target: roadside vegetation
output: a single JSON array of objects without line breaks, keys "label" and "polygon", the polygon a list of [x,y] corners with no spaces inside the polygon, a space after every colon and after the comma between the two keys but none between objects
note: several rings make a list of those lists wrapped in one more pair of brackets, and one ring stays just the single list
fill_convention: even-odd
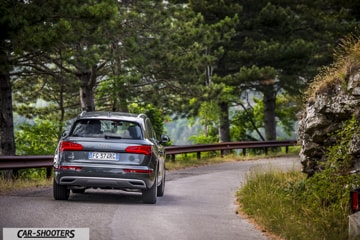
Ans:
[{"label": "roadside vegetation", "polygon": [[275,157],[280,157],[288,155],[293,155],[298,154],[299,150],[299,146],[288,147],[290,148],[287,154],[285,147],[272,152],[271,151],[266,155],[258,150],[251,150],[246,152],[249,153],[245,156],[240,153],[233,152],[233,153],[221,157],[218,152],[203,152],[201,155],[201,159],[197,159],[197,153],[183,154],[176,155],[175,161],[167,158],[166,165],[166,169],[170,171],[180,169],[191,167],[197,167],[207,165],[227,162],[236,161],[243,161],[261,159]]},{"label": "roadside vegetation", "polygon": [[349,171],[351,164],[352,158],[346,154],[347,150],[350,146],[352,134],[359,132],[358,127],[359,122],[354,119],[347,122],[342,130],[336,133],[337,137],[341,136],[341,140],[334,146],[328,149],[328,160],[323,166],[323,170],[310,177],[298,171],[285,172],[281,172],[274,170],[264,172],[263,169],[257,169],[249,174],[245,185],[238,191],[237,196],[240,206],[240,211],[256,221],[264,230],[272,233],[284,239],[300,240],[305,239],[319,239],[335,240],[348,239],[349,192],[360,186],[360,178],[359,174],[350,174]]},{"label": "roadside vegetation", "polygon": [[21,178],[14,180],[4,179],[6,178],[1,177],[0,182],[0,194],[3,194],[11,192],[37,188],[48,187],[52,186],[52,178],[50,179],[46,179],[45,177],[32,179],[26,178]]}]

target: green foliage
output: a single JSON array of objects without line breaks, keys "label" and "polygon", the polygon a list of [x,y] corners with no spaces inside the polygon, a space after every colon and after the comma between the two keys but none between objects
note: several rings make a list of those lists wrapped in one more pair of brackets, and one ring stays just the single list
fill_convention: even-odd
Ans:
[{"label": "green foliage", "polygon": [[360,186],[360,174],[349,174],[353,166],[354,157],[348,154],[353,137],[360,134],[359,122],[354,118],[344,123],[342,129],[335,133],[333,137],[338,139],[337,144],[329,148],[327,154],[327,161],[322,164],[322,171],[316,173],[311,177],[307,178],[299,172],[279,173],[271,171],[264,174],[260,171],[253,172],[246,185],[239,191],[238,195],[244,211],[249,214],[262,224],[269,230],[286,239],[347,239],[349,203],[349,195],[350,191]]},{"label": "green foliage", "polygon": [[57,126],[53,121],[45,120],[35,119],[33,124],[27,123],[23,123],[15,133],[16,151],[17,149],[16,155],[44,155],[53,154],[55,150],[57,144],[58,138],[58,131]]},{"label": "green foliage", "polygon": [[[310,193],[306,191],[306,175],[298,171],[282,172],[271,170],[255,169],[250,174],[246,183],[237,195],[243,211],[261,225],[268,231],[277,235],[284,239],[302,240],[307,239],[321,240],[325,239],[332,240],[347,240],[347,235],[348,217],[347,219],[348,207],[348,201],[334,203],[330,205],[320,204],[315,204],[310,200],[303,196],[310,194],[316,197],[316,193]],[[318,191],[317,194],[322,194]]]},{"label": "green foliage", "polygon": [[327,207],[333,204],[344,204],[348,201],[349,191],[360,186],[360,178],[359,174],[350,174],[350,170],[354,167],[354,156],[350,155],[349,152],[353,137],[360,134],[359,122],[353,117],[352,119],[343,123],[343,128],[336,132],[334,136],[336,137],[337,141],[336,145],[329,147],[327,155],[327,161],[322,164],[322,170],[316,173],[306,181],[306,191],[303,196],[307,198],[315,207]]},{"label": "green foliage", "polygon": [[[45,120],[35,119],[33,124],[27,123],[22,123],[15,132],[16,155],[53,155],[58,141],[58,127],[53,121]],[[28,169],[26,170],[20,170],[18,174],[20,178],[25,179],[34,179],[44,178],[46,175],[46,169]]]},{"label": "green foliage", "polygon": [[[76,1],[15,1],[5,0],[0,3],[0,9],[3,14],[0,18],[0,25],[2,30],[1,47],[11,60],[12,67],[6,65],[4,69],[12,69],[15,111],[24,116],[59,121],[59,125],[73,117],[80,108],[80,99],[90,105],[96,105],[97,110],[127,111],[131,103],[149,104],[161,110],[163,114],[178,113],[184,116],[198,116],[201,103],[218,100],[230,106],[237,103],[239,94],[246,90],[264,91],[271,88],[267,81],[276,80],[273,92],[277,93],[285,90],[291,94],[300,94],[304,83],[312,77],[317,67],[330,61],[332,47],[342,35],[353,29],[354,18],[359,17],[356,3],[331,1],[327,3],[327,10],[323,10],[323,1],[255,1],[194,1],[190,0],[156,1],[151,0],[135,1],[117,1],[113,0],[97,1],[86,0]],[[290,132],[291,119],[284,120],[289,113],[282,112],[282,123],[285,130]],[[240,129],[234,129],[236,139],[244,138],[247,134]],[[261,116],[255,111],[246,113],[248,117],[252,115],[256,123]],[[46,101],[48,105],[38,108],[35,104],[38,98]],[[191,106],[188,100],[195,97],[199,100]],[[79,87],[85,94],[79,98]]]},{"label": "green foliage", "polygon": [[218,132],[219,120],[218,116],[220,113],[220,111],[216,101],[211,101],[207,102],[203,102],[200,104],[199,115],[199,123],[202,125],[203,129],[200,133],[196,135],[192,135],[189,139],[191,141],[195,144],[199,144],[212,143],[218,142]]},{"label": "green foliage", "polygon": [[255,108],[244,108],[244,109],[236,111],[235,114],[231,120],[231,124],[232,126],[231,131],[233,141],[237,141],[256,140],[256,137],[252,136],[252,134],[256,129],[261,127],[262,126],[262,122],[256,121],[255,116]]},{"label": "green foliage", "polygon": [[[203,144],[214,143],[218,142],[218,138],[217,134],[214,137],[214,134],[207,135],[201,134],[197,134],[199,135],[194,135],[190,136],[188,140],[192,141],[193,144]],[[216,134],[217,132],[218,131],[214,131]]]},{"label": "green foliage", "polygon": [[[250,140],[261,140],[263,135],[259,132],[264,126],[264,104],[262,100],[253,96],[254,105],[245,107],[243,103],[243,109],[236,111],[231,121],[232,127],[232,138],[237,141]],[[276,105],[277,107],[275,112],[277,119],[277,127],[284,132],[289,136],[294,132],[295,123],[297,120],[295,113],[299,111],[300,105],[296,103],[299,101],[293,96],[288,95],[290,94],[278,94],[276,98]]]},{"label": "green foliage", "polygon": [[164,125],[166,117],[162,114],[161,110],[160,110],[156,108],[152,105],[150,104],[145,105],[147,106],[141,106],[137,104],[134,104],[130,105],[130,112],[135,113],[139,113],[137,114],[143,113],[149,117],[153,126],[155,132],[159,140],[162,134],[165,134],[164,129]]}]

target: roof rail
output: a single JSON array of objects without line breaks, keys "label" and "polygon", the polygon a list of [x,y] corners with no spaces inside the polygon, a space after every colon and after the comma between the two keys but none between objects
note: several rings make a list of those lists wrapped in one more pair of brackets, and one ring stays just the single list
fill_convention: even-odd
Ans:
[{"label": "roof rail", "polygon": [[139,118],[146,118],[146,115],[142,113],[137,116]]}]

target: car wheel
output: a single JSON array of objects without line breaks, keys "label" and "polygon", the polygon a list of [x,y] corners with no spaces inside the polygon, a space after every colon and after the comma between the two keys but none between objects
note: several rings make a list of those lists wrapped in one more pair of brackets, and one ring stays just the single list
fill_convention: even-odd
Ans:
[{"label": "car wheel", "polygon": [[68,200],[69,196],[70,196],[70,189],[68,189],[66,185],[63,185],[57,184],[55,180],[53,182],[53,195],[55,200]]},{"label": "car wheel", "polygon": [[84,194],[85,192],[85,188],[83,189],[72,189],[72,192],[75,193]]},{"label": "car wheel", "polygon": [[148,189],[142,191],[142,198],[144,203],[147,204],[155,204],[157,200],[157,177],[155,177],[155,181],[152,187]]},{"label": "car wheel", "polygon": [[162,197],[164,195],[165,185],[165,171],[163,172],[163,176],[161,182],[161,183],[157,188],[157,195],[158,197]]}]

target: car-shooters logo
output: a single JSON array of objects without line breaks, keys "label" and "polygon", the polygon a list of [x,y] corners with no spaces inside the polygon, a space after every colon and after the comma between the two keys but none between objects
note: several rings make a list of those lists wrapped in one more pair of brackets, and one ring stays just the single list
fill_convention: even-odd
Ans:
[{"label": "car-shooters logo", "polygon": [[3,228],[3,240],[15,240],[22,239],[31,240],[46,239],[69,240],[67,239],[76,240],[89,240],[89,228]]}]

